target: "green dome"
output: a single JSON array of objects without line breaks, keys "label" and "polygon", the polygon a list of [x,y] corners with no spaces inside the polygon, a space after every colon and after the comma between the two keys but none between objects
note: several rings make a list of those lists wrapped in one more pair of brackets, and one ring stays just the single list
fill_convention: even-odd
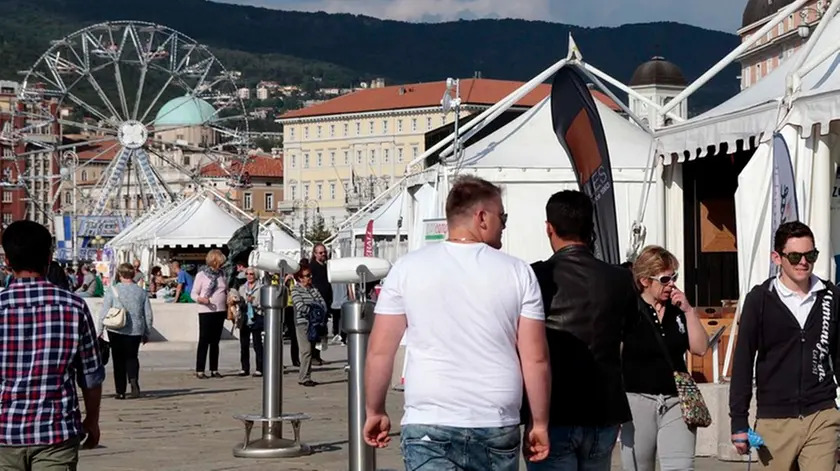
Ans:
[{"label": "green dome", "polygon": [[186,96],[173,99],[162,106],[156,115],[155,126],[192,126],[204,124],[207,121],[212,121],[216,119],[216,111],[212,105],[206,101],[199,98]]}]

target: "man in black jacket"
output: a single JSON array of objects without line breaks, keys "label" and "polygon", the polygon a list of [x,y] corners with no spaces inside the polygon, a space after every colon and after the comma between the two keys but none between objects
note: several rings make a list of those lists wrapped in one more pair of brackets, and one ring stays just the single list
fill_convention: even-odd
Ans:
[{"label": "man in black jacket", "polygon": [[752,395],[754,358],[755,362],[757,408],[757,433],[763,437],[766,445],[759,450],[760,460],[767,469],[782,470],[798,469],[809,470],[834,470],[840,415],[836,406],[836,389],[834,364],[838,361],[837,288],[813,275],[813,269],[819,253],[815,246],[813,232],[801,222],[790,222],[780,226],[774,237],[773,261],[781,269],[779,275],[753,288],[746,298],[741,314],[730,389],[730,411],[733,443],[742,455],[750,452],[747,439],[749,407]]},{"label": "man in black jacket", "polygon": [[632,276],[626,269],[610,265],[595,258],[591,249],[594,231],[593,208],[590,198],[580,191],[562,191],[552,196],[546,206],[547,220],[546,229],[554,254],[549,260],[532,265],[541,288],[546,311],[546,324],[552,371],[552,387],[549,429],[551,454],[544,462],[528,463],[528,470],[609,471],[620,424],[631,420],[629,405],[622,383],[620,353],[624,319],[636,309],[637,303]]}]

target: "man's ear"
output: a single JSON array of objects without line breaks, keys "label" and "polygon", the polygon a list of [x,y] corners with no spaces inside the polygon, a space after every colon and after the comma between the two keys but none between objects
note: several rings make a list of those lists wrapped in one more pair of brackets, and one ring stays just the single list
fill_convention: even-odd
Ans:
[{"label": "man's ear", "polygon": [[546,234],[550,239],[553,235],[554,237],[555,232],[553,227],[550,222],[546,221],[545,223],[546,227]]}]

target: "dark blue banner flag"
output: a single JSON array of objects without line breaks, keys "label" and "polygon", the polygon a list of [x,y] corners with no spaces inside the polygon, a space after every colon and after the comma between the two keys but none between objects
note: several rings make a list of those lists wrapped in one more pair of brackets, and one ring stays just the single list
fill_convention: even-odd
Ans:
[{"label": "dark blue banner flag", "polygon": [[592,200],[594,208],[595,229],[594,252],[598,258],[608,263],[617,264],[621,263],[618,234],[614,188],[610,160],[605,133],[595,101],[586,83],[574,66],[565,66],[555,74],[551,90],[552,122],[557,138],[568,154],[580,187]]}]

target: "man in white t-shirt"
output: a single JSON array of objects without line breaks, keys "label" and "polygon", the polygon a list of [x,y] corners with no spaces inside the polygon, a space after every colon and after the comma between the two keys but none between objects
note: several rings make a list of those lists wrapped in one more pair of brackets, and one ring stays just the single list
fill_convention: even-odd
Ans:
[{"label": "man in white t-shirt", "polygon": [[525,455],[533,462],[548,457],[548,420],[550,389],[550,371],[541,292],[533,271],[527,263],[499,251],[506,220],[499,187],[477,177],[461,177],[455,182],[447,198],[446,209],[449,240],[412,252],[397,261],[384,283],[375,310],[376,318],[370,339],[365,373],[367,418],[364,435],[369,445],[380,448],[389,445],[390,420],[384,408],[396,351],[404,332],[409,350],[406,369],[405,412],[402,421],[401,441],[406,467],[413,470],[460,469],[467,471],[518,470],[521,440],[520,415],[524,386],[532,414],[525,435]]}]

